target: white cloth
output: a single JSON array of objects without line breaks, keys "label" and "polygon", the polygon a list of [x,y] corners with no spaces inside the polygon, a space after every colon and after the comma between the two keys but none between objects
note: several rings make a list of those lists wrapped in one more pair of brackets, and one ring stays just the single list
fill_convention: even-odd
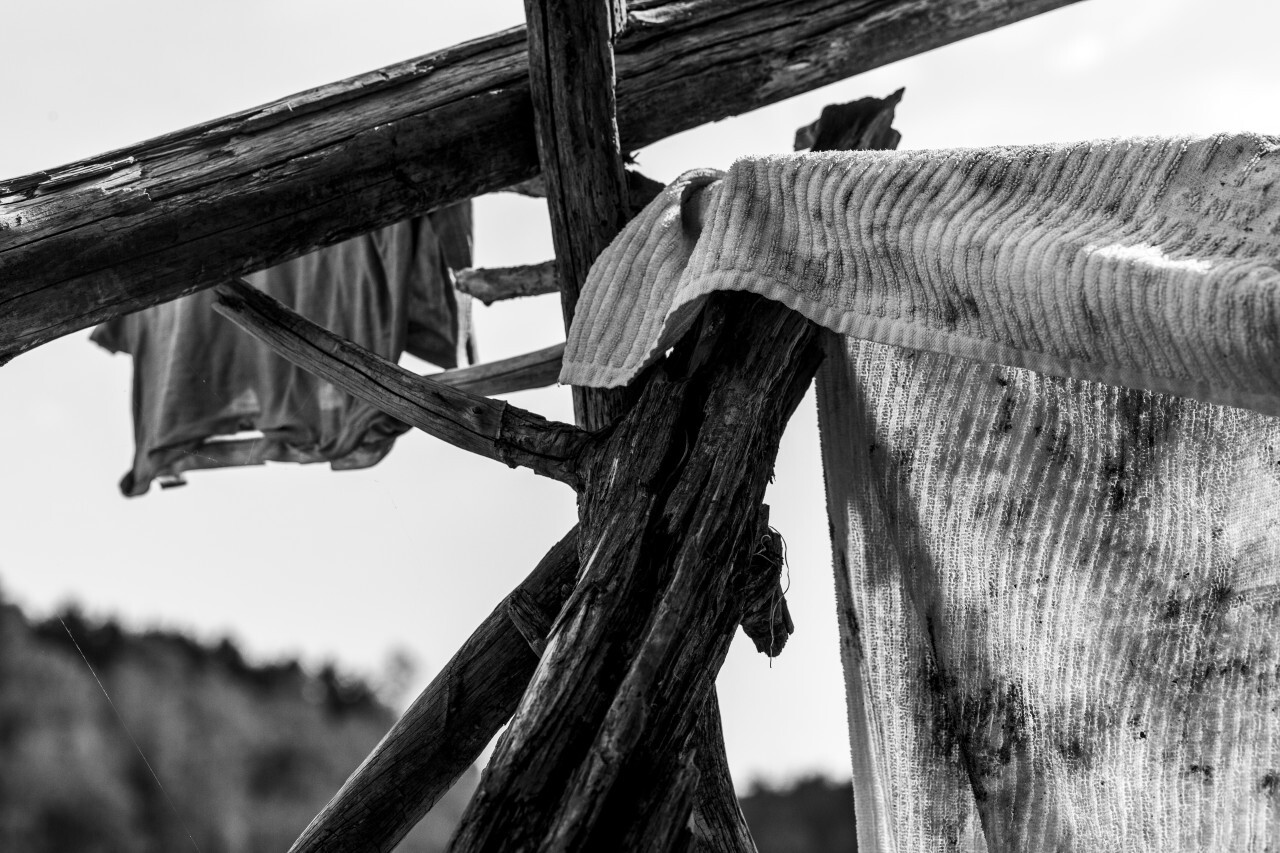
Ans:
[{"label": "white cloth", "polygon": [[[688,327],[702,297],[717,289],[751,290],[779,300],[832,330],[818,390],[848,698],[860,848],[865,851],[1280,850],[1280,419],[1280,152],[1274,139],[1238,136],[951,152],[856,152],[739,161],[719,183],[715,172],[686,174],[624,231],[591,271],[570,335],[562,381],[592,385],[625,384]],[[681,201],[701,190],[710,200],[700,233],[681,212]]]}]

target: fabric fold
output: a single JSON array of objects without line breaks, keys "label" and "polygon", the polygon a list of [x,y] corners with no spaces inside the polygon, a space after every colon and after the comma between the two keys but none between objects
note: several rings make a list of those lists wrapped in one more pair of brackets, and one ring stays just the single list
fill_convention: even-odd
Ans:
[{"label": "fabric fold", "polygon": [[591,271],[570,333],[561,381],[602,386],[626,384],[686,331],[705,296],[717,290],[749,290],[780,301],[828,328],[817,391],[847,699],[860,850],[869,852],[1272,851],[1280,847],[1280,416],[1280,188],[1276,140],[1239,135],[968,151],[835,153],[741,160],[721,177],[705,171],[683,175],[620,235]]},{"label": "fabric fold", "polygon": [[1197,139],[1152,139],[972,150],[835,152],[738,160],[718,184],[699,238],[684,230],[676,187],[708,180],[706,171],[683,176],[628,227],[592,270],[569,336],[561,381],[596,386],[623,385],[668,347],[706,295],[716,290],[750,290],[782,302],[834,331],[868,340],[1057,374],[1153,390],[1280,415],[1280,150],[1274,138],[1245,134]]}]

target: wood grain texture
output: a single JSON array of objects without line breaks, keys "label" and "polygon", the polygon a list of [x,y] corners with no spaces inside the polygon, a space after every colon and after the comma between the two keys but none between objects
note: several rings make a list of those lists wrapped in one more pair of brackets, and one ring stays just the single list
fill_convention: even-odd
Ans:
[{"label": "wood grain texture", "polygon": [[694,738],[697,745],[693,759],[699,771],[699,784],[692,813],[693,850],[699,853],[756,853],[756,846],[738,802],[728,765],[718,701],[713,687],[698,717]]},{"label": "wood grain texture", "polygon": [[[545,184],[565,330],[570,326],[580,290],[596,257],[606,248],[628,220],[631,207],[617,129],[613,44],[614,28],[625,14],[625,2],[618,0],[525,0],[528,38],[530,84],[540,165]],[[576,422],[592,431],[610,424],[623,410],[625,394],[619,390],[574,388],[573,395]]]},{"label": "wood grain texture", "polygon": [[[691,813],[696,785],[684,787],[695,725],[743,612],[755,591],[777,580],[775,561],[754,559],[768,515],[761,503],[784,427],[820,361],[816,326],[777,303],[739,293],[716,293],[710,298],[695,331],[650,372],[636,404],[606,437],[600,453],[593,457],[579,501],[581,578],[552,630],[546,651],[450,847],[456,853],[507,850],[649,850],[684,845],[657,817]],[[864,99],[839,112],[845,137],[866,148],[893,145],[899,136],[889,127],[898,96]]]},{"label": "wood grain texture", "polygon": [[510,615],[515,600],[522,612],[535,614],[549,625],[572,589],[578,567],[576,527],[553,547],[528,577],[480,625],[294,843],[289,853],[346,853],[353,850],[388,853],[476,759],[513,712],[538,660]]},{"label": "wood grain texture", "polygon": [[557,344],[550,347],[513,357],[427,375],[427,379],[476,395],[490,396],[549,386],[557,383],[565,344]]},{"label": "wood grain texture", "polygon": [[219,286],[216,310],[286,358],[375,407],[457,447],[510,465],[527,467],[540,474],[581,489],[583,467],[589,453],[589,434],[568,425],[549,422],[537,415],[504,402],[491,400],[417,375],[310,322],[271,297],[241,281]]},{"label": "wood grain texture", "polygon": [[528,296],[554,293],[560,290],[554,260],[541,263],[501,268],[475,268],[462,270],[457,274],[456,285],[459,290],[481,300],[486,306],[498,301]]},{"label": "wood grain texture", "polygon": [[[397,220],[530,178],[538,171],[524,31],[514,29],[69,165],[0,182],[0,362],[71,331],[262,268]],[[685,0],[633,3],[615,49],[619,133],[623,150],[631,150],[680,131],[774,102],[865,70],[1067,4],[1073,0],[897,0],[875,3],[834,3],[824,0]]]},{"label": "wood grain texture", "polygon": [[[735,293],[714,296],[704,326],[705,362],[685,377],[670,361],[652,376],[634,407],[608,436],[604,451],[594,461],[580,502],[582,578],[554,627],[543,659],[453,843],[454,851],[570,849],[648,850],[660,848],[671,828],[646,817],[689,811],[695,789],[670,784],[686,761],[697,714],[707,696],[741,614],[741,567],[750,565],[758,510],[784,423],[809,382],[819,357],[811,324],[781,306]],[[687,792],[679,802],[668,801],[675,789]]]}]

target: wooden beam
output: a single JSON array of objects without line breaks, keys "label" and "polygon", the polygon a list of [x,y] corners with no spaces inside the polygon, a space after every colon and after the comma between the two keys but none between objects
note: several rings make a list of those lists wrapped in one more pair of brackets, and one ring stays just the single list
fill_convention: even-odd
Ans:
[{"label": "wooden beam", "polygon": [[522,466],[580,489],[582,485],[582,468],[589,459],[591,442],[588,434],[571,426],[548,421],[526,410],[453,388],[411,372],[307,320],[278,301],[242,281],[219,285],[214,309],[294,363],[385,412],[455,446],[514,467]]},{"label": "wooden beam", "polygon": [[425,378],[475,395],[490,396],[544,387],[555,384],[558,380],[565,345],[561,343],[536,351],[513,357],[427,375]]},{"label": "wooden beam", "polygon": [[[77,329],[251,272],[397,220],[527,179],[538,171],[523,29],[514,29],[56,169],[0,182],[0,361]],[[828,0],[642,0],[633,4],[616,48],[618,122],[622,149],[631,150],[686,129],[763,106],[896,60],[1064,5],[1074,0],[888,0],[876,3],[833,3]]]},{"label": "wooden beam", "polygon": [[548,553],[529,576],[488,616],[292,845],[289,853],[346,853],[350,850],[389,853],[475,760],[504,723],[510,718],[537,664],[538,656],[531,653],[518,625],[509,618],[514,600],[523,611],[534,611],[549,624],[571,591],[578,568],[576,526]]},{"label": "wooden beam", "polygon": [[459,290],[481,300],[487,306],[496,301],[558,292],[559,287],[554,260],[537,264],[498,268],[475,268],[462,270],[457,274],[456,285]]},{"label": "wooden beam", "polygon": [[[615,27],[625,13],[625,3],[618,0],[525,0],[531,93],[540,164],[546,188],[558,280],[566,333],[571,322],[580,290],[596,257],[605,249],[629,219],[630,207],[617,126],[613,45]],[[604,427],[622,411],[623,392],[573,388],[576,421],[590,431]]]}]

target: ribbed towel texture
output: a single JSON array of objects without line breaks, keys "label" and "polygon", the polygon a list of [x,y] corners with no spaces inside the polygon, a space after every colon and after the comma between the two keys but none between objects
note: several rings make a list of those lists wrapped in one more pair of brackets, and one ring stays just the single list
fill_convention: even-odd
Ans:
[{"label": "ribbed towel texture", "polygon": [[1280,141],[1251,134],[1200,139],[1160,139],[994,149],[908,152],[835,152],[739,160],[716,186],[702,235],[691,234],[679,211],[686,190],[715,178],[706,171],[684,175],[626,229],[592,269],[570,334],[561,379],[565,383],[606,387],[625,384],[677,338],[704,295],[716,290],[751,290],[782,302],[830,329],[868,340],[1175,394],[1280,414]]},{"label": "ribbed towel texture", "polygon": [[588,385],[622,385],[678,338],[707,294],[719,289],[751,290],[781,301],[830,329],[818,395],[848,703],[861,851],[1274,851],[1280,849],[1280,519],[1280,285],[1280,160],[1275,139],[1241,136],[968,151],[831,153],[738,161],[720,182],[708,171],[683,176],[616,240],[592,270],[571,331],[561,380]]}]

